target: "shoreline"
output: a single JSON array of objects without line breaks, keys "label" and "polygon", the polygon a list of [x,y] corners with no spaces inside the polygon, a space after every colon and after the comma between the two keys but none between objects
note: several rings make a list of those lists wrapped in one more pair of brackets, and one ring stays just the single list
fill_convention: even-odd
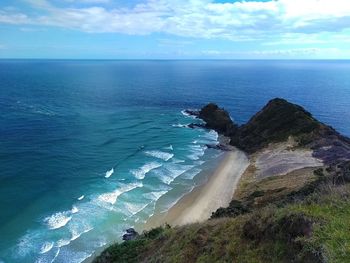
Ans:
[{"label": "shoreline", "polygon": [[211,175],[208,177],[207,181],[197,186],[190,192],[186,194],[178,200],[176,204],[169,209],[164,215],[155,215],[148,219],[143,228],[147,230],[167,223],[173,226],[177,226],[204,221],[210,218],[211,214],[221,207],[227,207],[232,199],[235,190],[241,177],[248,166],[249,162],[247,155],[243,152],[237,149],[231,151],[225,152],[225,155]]}]

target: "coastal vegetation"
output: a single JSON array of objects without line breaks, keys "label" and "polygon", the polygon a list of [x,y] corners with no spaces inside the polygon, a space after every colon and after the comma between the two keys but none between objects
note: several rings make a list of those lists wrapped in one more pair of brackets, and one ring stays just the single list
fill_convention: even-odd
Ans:
[{"label": "coastal vegetation", "polygon": [[[216,211],[211,219],[204,223],[198,223],[175,228],[165,227],[159,227],[143,234],[138,239],[110,246],[94,262],[229,262],[233,260],[239,262],[350,262],[350,234],[348,223],[350,219],[350,184],[333,185],[330,175],[315,175],[317,179],[299,190],[285,196],[285,199],[274,202],[265,202],[258,208],[252,208],[248,209],[237,201],[231,203],[230,207],[221,212]],[[278,177],[269,181],[278,181]],[[255,198],[262,197],[256,193]]]},{"label": "coastal vegetation", "polygon": [[[350,141],[328,126],[318,121],[308,112],[301,107],[281,99],[274,99],[242,126],[234,124],[227,112],[214,104],[209,104],[198,113],[193,113],[206,121],[206,128],[214,129],[220,133],[231,138],[231,144],[249,153],[250,164],[242,176],[229,207],[220,208],[212,214],[211,218],[205,222],[173,227],[166,225],[144,232],[135,239],[108,247],[101,255],[94,260],[95,263],[114,262],[269,262],[332,262],[337,263],[350,262]],[[275,158],[273,149],[278,149],[278,154],[282,155],[288,153],[293,162],[277,159],[278,164],[263,172],[261,158]],[[295,164],[300,162],[295,156],[312,160],[317,157],[321,162],[302,163],[302,167]],[[285,174],[275,173],[276,167]]]}]

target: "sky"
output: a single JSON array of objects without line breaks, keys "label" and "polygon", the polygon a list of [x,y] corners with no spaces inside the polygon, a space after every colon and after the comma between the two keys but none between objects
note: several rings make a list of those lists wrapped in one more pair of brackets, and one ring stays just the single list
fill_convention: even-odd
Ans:
[{"label": "sky", "polygon": [[257,0],[253,1],[231,0],[0,0],[0,58],[46,58],[69,59],[350,59],[350,0]]}]

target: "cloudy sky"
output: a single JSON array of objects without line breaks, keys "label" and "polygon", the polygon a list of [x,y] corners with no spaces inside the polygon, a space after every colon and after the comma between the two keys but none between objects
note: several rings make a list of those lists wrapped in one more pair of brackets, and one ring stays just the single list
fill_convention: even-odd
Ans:
[{"label": "cloudy sky", "polygon": [[229,0],[0,0],[0,58],[90,58],[131,59],[144,58],[167,59],[281,59],[350,59],[350,0],[257,0],[253,1]]}]

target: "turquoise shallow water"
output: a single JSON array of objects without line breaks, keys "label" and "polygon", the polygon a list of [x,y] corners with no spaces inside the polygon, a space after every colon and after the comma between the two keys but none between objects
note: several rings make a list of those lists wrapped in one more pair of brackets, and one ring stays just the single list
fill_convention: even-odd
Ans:
[{"label": "turquoise shallow water", "polygon": [[79,262],[105,244],[119,239],[124,228],[141,223],[156,211],[165,211],[181,196],[192,189],[195,183],[193,179],[220,152],[206,149],[205,143],[216,143],[216,133],[189,129],[183,126],[195,121],[180,112],[186,108],[197,108],[210,101],[214,101],[227,108],[238,123],[243,123],[273,97],[283,97],[304,106],[322,121],[330,124],[346,135],[350,135],[350,62],[346,61],[42,61],[4,61],[0,62],[0,229],[0,262]]}]

